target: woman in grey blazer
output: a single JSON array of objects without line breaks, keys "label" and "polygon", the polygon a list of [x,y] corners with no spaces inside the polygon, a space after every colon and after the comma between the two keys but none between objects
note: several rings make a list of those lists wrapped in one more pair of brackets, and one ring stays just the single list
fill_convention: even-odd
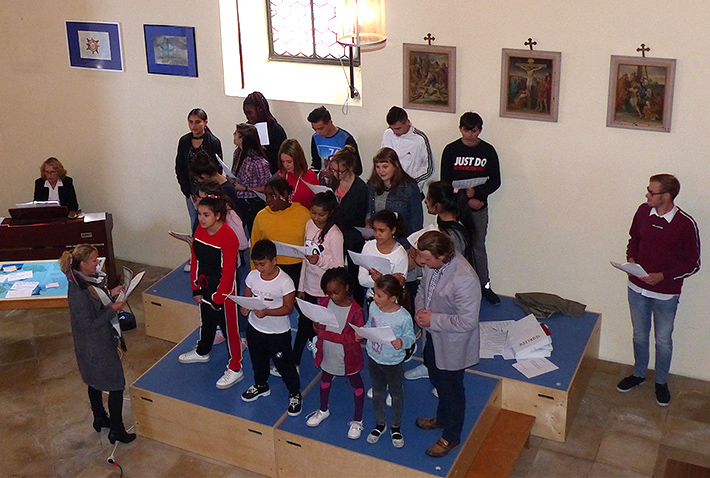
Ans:
[{"label": "woman in grey blazer", "polygon": [[442,437],[425,452],[432,457],[443,457],[459,444],[465,411],[464,370],[479,362],[479,329],[478,324],[481,295],[480,282],[475,272],[463,256],[456,252],[453,242],[445,233],[431,230],[420,237],[417,246],[418,263],[425,268],[416,299],[416,323],[426,331],[426,343],[424,349],[424,362],[428,369],[431,382],[438,392],[439,400],[436,417],[417,419],[416,424],[421,429],[443,428]]}]

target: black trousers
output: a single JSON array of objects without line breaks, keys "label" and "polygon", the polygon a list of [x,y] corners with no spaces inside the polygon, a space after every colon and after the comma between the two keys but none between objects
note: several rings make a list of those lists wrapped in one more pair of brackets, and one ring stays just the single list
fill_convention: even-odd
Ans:
[{"label": "black trousers", "polygon": [[[201,322],[200,335],[196,351],[200,355],[205,355],[209,354],[212,348],[215,337],[217,326],[221,329],[225,338],[228,337],[224,307],[224,304],[221,310],[215,310],[209,304],[201,303],[199,309]],[[209,291],[209,296],[213,293]],[[204,294],[206,298],[208,293]]]},{"label": "black trousers", "polygon": [[437,390],[439,398],[436,420],[443,428],[442,438],[450,442],[460,442],[461,432],[465,414],[466,400],[463,382],[465,370],[450,371],[437,369],[435,359],[436,353],[430,332],[426,332],[426,344],[424,348],[424,362],[428,369],[430,381]]},{"label": "black trousers", "polygon": [[[295,364],[300,366],[302,356],[306,343],[316,335],[313,326],[313,322],[298,310],[298,327],[293,347],[294,361]],[[313,304],[317,304],[318,298],[306,293],[305,296],[306,301]]]},{"label": "black trousers", "polygon": [[[109,396],[108,400],[110,425],[112,430],[120,431],[124,429],[122,417],[123,397],[123,390],[118,391],[109,391]],[[88,385],[88,394],[93,414],[95,419],[101,418],[107,415],[103,404],[102,391],[95,389]]]},{"label": "black trousers", "polygon": [[272,360],[290,394],[292,395],[300,392],[300,380],[293,358],[291,343],[291,335],[290,331],[279,334],[268,334],[257,331],[252,325],[248,323],[247,332],[248,350],[250,354],[254,376],[254,383],[259,386],[267,385],[270,374],[270,360]]}]

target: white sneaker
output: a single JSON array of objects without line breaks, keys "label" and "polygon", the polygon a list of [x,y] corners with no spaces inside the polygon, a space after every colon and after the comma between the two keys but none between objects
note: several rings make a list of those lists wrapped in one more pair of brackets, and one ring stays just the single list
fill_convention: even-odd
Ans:
[{"label": "white sneaker", "polygon": [[317,426],[330,415],[329,410],[323,411],[319,409],[311,414],[309,416],[306,424],[311,427],[315,427]]},{"label": "white sneaker", "polygon": [[216,383],[216,387],[219,389],[226,389],[241,381],[244,377],[244,374],[242,370],[236,371],[229,369],[227,369],[224,374]]},{"label": "white sneaker", "polygon": [[191,271],[191,267],[189,261],[188,262],[184,267],[184,269],[183,267],[184,272],[189,272]]},{"label": "white sneaker", "polygon": [[222,343],[226,340],[221,330],[217,329],[213,343],[213,345],[217,345]]},{"label": "white sneaker", "polygon": [[179,362],[184,364],[193,363],[204,363],[209,362],[210,358],[210,354],[204,355],[199,355],[194,349],[190,351],[185,353],[184,353],[179,356]]},{"label": "white sneaker", "polygon": [[404,375],[405,379],[410,380],[414,380],[424,378],[429,378],[428,368],[423,364],[422,364],[414,368],[405,372]]},{"label": "white sneaker", "polygon": [[352,421],[349,423],[350,427],[347,435],[349,439],[358,439],[361,435],[363,428],[363,421]]},{"label": "white sneaker", "polygon": [[[389,407],[393,406],[392,405],[392,398],[389,392],[386,398],[386,405]],[[367,392],[367,398],[372,399],[374,394],[373,389],[374,388],[369,388]]]}]

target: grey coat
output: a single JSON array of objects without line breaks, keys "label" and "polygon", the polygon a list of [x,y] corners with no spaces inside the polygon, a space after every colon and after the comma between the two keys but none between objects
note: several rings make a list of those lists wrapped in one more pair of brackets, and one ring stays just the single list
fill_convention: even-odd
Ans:
[{"label": "grey coat", "polygon": [[[479,314],[481,299],[481,287],[478,277],[468,262],[457,252],[439,280],[429,306],[432,313],[431,326],[426,330],[431,333],[436,359],[436,367],[441,370],[455,371],[464,369],[478,363],[480,342],[479,323]],[[428,287],[434,270],[426,267],[416,296],[416,311],[424,309]]]},{"label": "grey coat", "polygon": [[84,382],[95,389],[105,391],[119,391],[125,389],[125,380],[122,366],[117,349],[117,340],[110,320],[116,316],[116,312],[110,307],[106,307],[83,285],[69,281],[68,298],[72,330],[78,367]]}]

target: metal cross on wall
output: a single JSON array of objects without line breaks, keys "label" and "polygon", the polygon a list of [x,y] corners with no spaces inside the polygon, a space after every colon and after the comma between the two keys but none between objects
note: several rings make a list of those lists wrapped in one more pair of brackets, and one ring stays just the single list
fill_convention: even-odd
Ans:
[{"label": "metal cross on wall", "polygon": [[423,39],[428,42],[428,45],[431,46],[432,41],[436,40],[434,39],[436,38],[432,36],[431,33],[427,33],[427,37],[426,35]]},{"label": "metal cross on wall", "polygon": [[641,52],[643,57],[645,58],[645,53],[648,51],[650,51],[650,48],[645,46],[645,45],[646,44],[642,43],[639,48],[636,49],[637,52]]},{"label": "metal cross on wall", "polygon": [[538,43],[531,38],[527,38],[529,39],[524,43],[525,46],[529,46],[530,50],[533,51],[533,46],[538,44]]}]

